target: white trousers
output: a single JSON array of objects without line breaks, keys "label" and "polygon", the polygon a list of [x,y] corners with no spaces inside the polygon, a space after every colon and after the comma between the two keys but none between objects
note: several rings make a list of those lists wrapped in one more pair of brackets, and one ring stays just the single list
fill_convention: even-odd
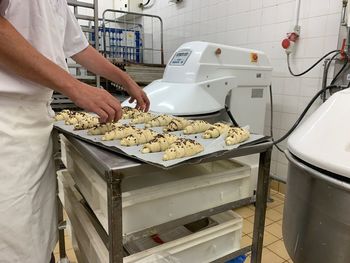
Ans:
[{"label": "white trousers", "polygon": [[51,139],[52,123],[52,111],[47,101],[34,100],[21,96],[4,96],[0,94],[0,263],[48,263],[57,240],[56,205],[56,181],[52,156],[52,144]]}]

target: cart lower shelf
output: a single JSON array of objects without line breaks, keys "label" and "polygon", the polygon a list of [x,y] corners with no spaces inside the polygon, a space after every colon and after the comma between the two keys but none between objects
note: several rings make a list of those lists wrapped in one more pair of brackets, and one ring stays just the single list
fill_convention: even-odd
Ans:
[{"label": "cart lower shelf", "polygon": [[[240,243],[242,227],[242,219],[232,211],[228,211],[211,217],[218,224],[200,231],[163,244],[131,255],[124,257],[123,263],[144,263],[149,262],[156,263],[187,262],[200,263],[211,262],[228,254],[232,253],[240,248]],[[71,176],[66,170],[58,171],[59,191],[59,196],[62,203],[66,210],[71,223],[73,246],[76,252],[79,262],[94,263],[103,263],[108,262],[108,251],[95,229],[89,217],[89,213],[82,203],[83,198],[74,186],[75,182]]]}]

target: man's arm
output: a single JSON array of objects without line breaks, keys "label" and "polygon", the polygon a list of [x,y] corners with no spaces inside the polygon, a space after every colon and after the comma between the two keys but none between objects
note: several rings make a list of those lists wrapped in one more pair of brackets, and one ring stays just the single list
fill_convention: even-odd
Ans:
[{"label": "man's arm", "polygon": [[111,63],[92,47],[90,45],[89,47],[71,57],[75,60],[75,61],[94,73],[121,85],[123,86],[131,97],[131,101],[132,103],[135,99],[137,103],[137,108],[148,111],[150,103],[147,96],[144,92],[127,74]]},{"label": "man's arm", "polygon": [[19,76],[62,93],[66,95],[80,107],[84,108],[85,110],[97,113],[100,117],[102,122],[116,120],[122,116],[120,102],[107,92],[102,89],[94,88],[77,80],[63,69],[48,59],[31,46],[29,42],[23,38],[21,34],[4,18],[0,15],[0,67],[5,70],[16,74]]}]

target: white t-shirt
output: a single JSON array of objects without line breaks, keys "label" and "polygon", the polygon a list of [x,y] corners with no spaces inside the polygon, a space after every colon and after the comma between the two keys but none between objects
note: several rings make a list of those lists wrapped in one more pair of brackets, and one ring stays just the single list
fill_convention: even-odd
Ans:
[{"label": "white t-shirt", "polygon": [[[67,65],[65,59],[87,48],[88,43],[77,21],[68,6],[66,0],[0,0],[0,15],[7,19],[26,40],[43,55],[58,65],[67,70]],[[14,94],[35,96],[37,98],[49,99],[52,94],[52,90],[41,86],[11,73],[4,68],[0,68],[0,96],[3,94],[16,95]]]}]

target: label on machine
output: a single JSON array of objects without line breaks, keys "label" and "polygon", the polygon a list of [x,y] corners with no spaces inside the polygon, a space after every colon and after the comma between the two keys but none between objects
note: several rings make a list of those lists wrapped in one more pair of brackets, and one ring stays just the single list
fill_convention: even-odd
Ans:
[{"label": "label on machine", "polygon": [[184,50],[179,50],[173,57],[170,63],[170,65],[175,66],[181,66],[185,65],[186,62],[190,55],[192,51],[189,49],[182,49]]}]

